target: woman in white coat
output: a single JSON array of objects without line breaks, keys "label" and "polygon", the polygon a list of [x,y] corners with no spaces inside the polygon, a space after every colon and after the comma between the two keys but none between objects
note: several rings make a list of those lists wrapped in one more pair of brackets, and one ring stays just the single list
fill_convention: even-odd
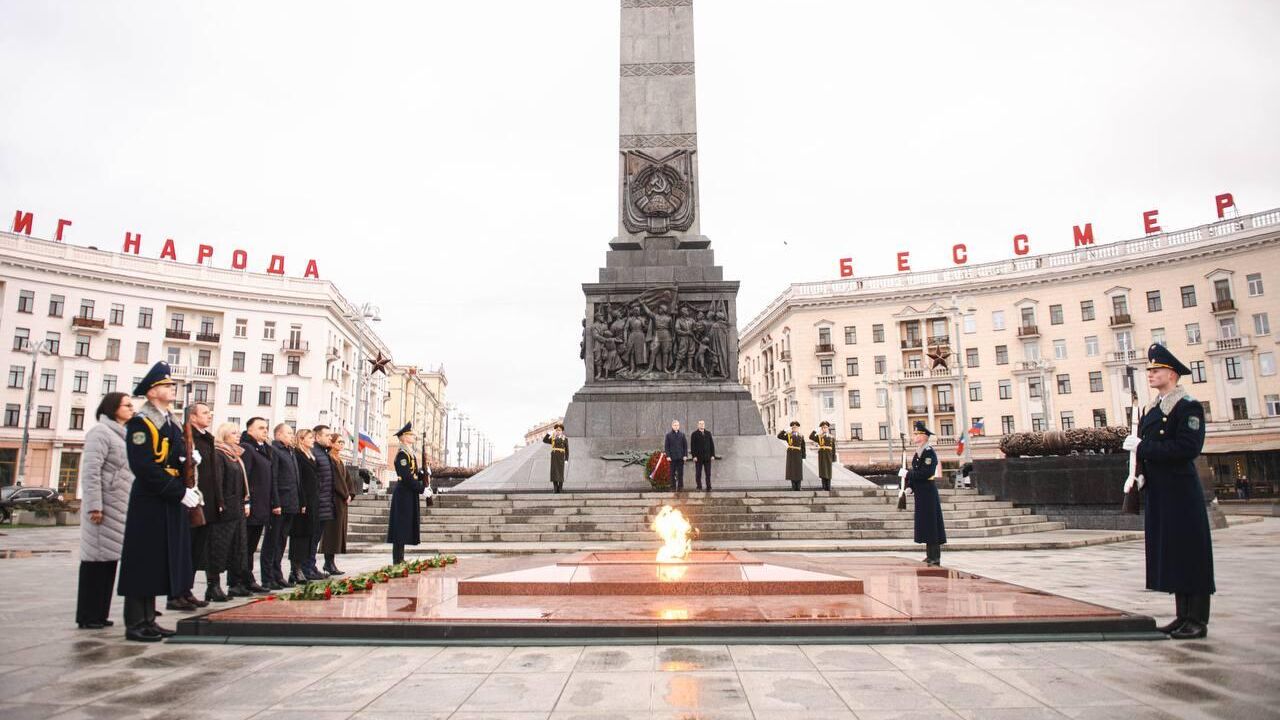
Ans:
[{"label": "woman in white coat", "polygon": [[130,470],[126,454],[125,424],[134,414],[133,402],[125,392],[111,392],[104,397],[96,412],[98,423],[87,432],[80,470],[81,530],[79,581],[76,621],[81,629],[98,629],[114,624],[108,618],[118,562],[120,557],[130,493],[134,478]]}]

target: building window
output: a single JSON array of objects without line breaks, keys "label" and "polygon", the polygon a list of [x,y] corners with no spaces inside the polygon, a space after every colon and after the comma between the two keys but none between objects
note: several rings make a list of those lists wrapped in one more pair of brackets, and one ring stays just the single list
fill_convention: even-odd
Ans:
[{"label": "building window", "polygon": [[1010,380],[998,380],[998,398],[1002,400],[1007,400],[1012,398],[1012,384]]},{"label": "building window", "polygon": [[1216,300],[1219,302],[1232,299],[1230,280],[1226,278],[1222,278],[1214,281],[1214,292]]},{"label": "building window", "polygon": [[1185,325],[1186,337],[1187,344],[1192,345],[1196,345],[1201,343],[1201,338],[1200,327],[1198,323],[1190,323]]},{"label": "building window", "polygon": [[1123,352],[1134,350],[1133,345],[1131,332],[1127,330],[1123,330],[1114,332],[1114,337],[1117,350]]},{"label": "building window", "polygon": [[936,387],[937,399],[937,410],[940,412],[954,412],[954,405],[952,395],[952,389],[950,385],[941,385]]},{"label": "building window", "polygon": [[965,313],[962,318],[962,322],[963,332],[966,334],[972,334],[977,332],[976,323],[976,315],[973,313]]},{"label": "building window", "polygon": [[1033,413],[1031,417],[1032,429],[1033,432],[1043,432],[1047,430],[1047,425],[1045,417],[1042,413]]},{"label": "building window", "polygon": [[1001,418],[1001,432],[1006,435],[1015,433],[1014,416],[1010,415],[1003,415]]},{"label": "building window", "polygon": [[1080,302],[1082,321],[1091,321],[1095,319],[1095,308],[1093,300],[1085,300]]},{"label": "building window", "polygon": [[1269,320],[1268,313],[1259,313],[1253,315],[1254,331],[1255,335],[1270,335]]},{"label": "building window", "polygon": [[849,376],[859,376],[859,358],[846,358],[846,374]]},{"label": "building window", "polygon": [[975,368],[979,367],[979,352],[977,348],[966,348],[966,356],[965,363],[967,368]]},{"label": "building window", "polygon": [[1062,305],[1058,304],[1050,305],[1049,312],[1051,325],[1058,325],[1063,324],[1064,321]]},{"label": "building window", "polygon": [[176,332],[182,332],[184,329],[185,318],[183,313],[171,313],[170,329]]},{"label": "building window", "polygon": [[25,366],[19,365],[12,365],[10,369],[8,377],[8,388],[19,389],[24,388]]},{"label": "building window", "polygon": [[52,421],[52,410],[51,406],[38,406],[36,414],[36,427],[39,429],[50,429]]},{"label": "building window", "polygon": [[860,390],[854,389],[848,391],[848,406],[852,409],[857,409],[861,408],[861,397]]},{"label": "building window", "polygon": [[1006,345],[995,345],[996,363],[998,365],[1007,365],[1009,362],[1008,350]]},{"label": "building window", "polygon": [[834,410],[834,394],[830,392],[825,392],[821,394],[821,402],[823,410],[828,410],[826,411]]},{"label": "building window", "polygon": [[1164,328],[1152,328],[1152,343],[1164,346],[1167,346],[1167,343]]},{"label": "building window", "polygon": [[167,362],[172,366],[176,366],[181,364],[181,348],[170,346],[166,348],[167,354]]},{"label": "building window", "polygon": [[1275,354],[1272,352],[1263,352],[1258,354],[1259,374],[1263,376],[1271,376],[1276,374],[1276,367]]},{"label": "building window", "polygon": [[135,354],[134,363],[147,363],[149,354],[149,343],[147,342],[140,341],[136,343],[135,350]]},{"label": "building window", "polygon": [[1280,394],[1269,394],[1264,397],[1267,415],[1272,417],[1280,415]]},{"label": "building window", "polygon": [[884,324],[873,324],[872,328],[873,336],[873,343],[884,343]]},{"label": "building window", "polygon": [[1060,413],[1060,429],[1064,431],[1070,430],[1074,428],[1074,416],[1073,411],[1067,410]]},{"label": "building window", "polygon": [[939,435],[943,437],[954,438],[954,421],[950,419],[939,420]]},{"label": "building window", "polygon": [[1086,336],[1084,339],[1086,352],[1086,356],[1091,357],[1097,356],[1099,354],[1100,350],[1099,344],[1097,336]]},{"label": "building window", "polygon": [[856,331],[856,326],[844,326],[844,332],[845,344],[848,345],[856,344],[857,340]]},{"label": "building window", "polygon": [[[824,358],[820,361],[819,374],[825,376],[832,376],[834,373],[832,360]],[[266,357],[264,356],[264,362]]]},{"label": "building window", "polygon": [[94,319],[95,301],[91,299],[82,298],[79,313],[79,317],[87,319]]},{"label": "building window", "polygon": [[1180,287],[1180,293],[1182,305],[1183,308],[1195,307],[1197,304],[1195,287],[1192,285],[1189,285]]},{"label": "building window", "polygon": [[889,429],[887,423],[882,422],[878,424],[878,436],[880,440],[889,440]]},{"label": "building window", "polygon": [[237,384],[231,384],[230,389],[229,404],[234,405],[240,405],[243,400],[243,385]]},{"label": "building window", "polygon": [[271,405],[271,397],[272,389],[268,386],[259,386],[258,405],[265,406]]},{"label": "building window", "polygon": [[[860,441],[863,439],[862,433],[863,431],[861,423],[852,423],[850,426],[850,439]],[[1276,402],[1280,405],[1280,399]]]},{"label": "building window", "polygon": [[207,316],[202,316],[200,324],[200,334],[207,336],[214,334],[214,318]]},{"label": "building window", "polygon": [[77,393],[87,393],[88,389],[88,385],[89,375],[87,371],[75,371],[73,378],[73,387],[72,392]]},{"label": "building window", "polygon": [[211,351],[207,349],[199,349],[197,357],[197,367],[210,367],[211,361]]},{"label": "building window", "polygon": [[1207,381],[1206,368],[1206,363],[1202,360],[1190,361],[1189,368],[1191,372],[1192,383],[1203,383]]},{"label": "building window", "polygon": [[238,318],[235,320],[234,333],[234,337],[239,338],[247,338],[247,327],[248,321],[244,318]]},{"label": "building window", "polygon": [[264,321],[263,340],[275,340],[275,321]]},{"label": "building window", "polygon": [[193,390],[192,394],[194,402],[208,403],[209,399],[209,383],[203,382],[195,382],[192,386]]},{"label": "building window", "polygon": [[121,304],[112,304],[109,313],[109,324],[117,326],[122,326],[124,322],[125,305]]},{"label": "building window", "polygon": [[1034,342],[1023,343],[1023,351],[1024,359],[1031,361],[1038,361],[1040,358],[1040,351],[1038,343]]},{"label": "building window", "polygon": [[1103,379],[1101,371],[1089,371],[1089,386],[1090,392],[1096,393],[1099,392],[1103,392]]},{"label": "building window", "polygon": [[107,346],[104,359],[110,361],[118,361],[120,354],[120,340],[116,338],[109,338],[107,341]]},{"label": "building window", "polygon": [[1252,297],[1263,295],[1264,291],[1262,278],[1260,273],[1247,274],[1246,278],[1248,285],[1248,295]]},{"label": "building window", "polygon": [[56,332],[47,332],[45,341],[48,354],[57,355],[60,351],[60,333]]},{"label": "building window", "polygon": [[888,392],[886,388],[877,388],[876,393],[876,405],[878,408],[882,408],[886,407],[888,395]]},{"label": "building window", "polygon": [[51,295],[49,307],[49,316],[61,318],[64,313],[65,297],[61,295]]},{"label": "building window", "polygon": [[1147,304],[1147,308],[1148,312],[1157,312],[1161,311],[1162,307],[1160,292],[1159,290],[1155,290],[1146,292]]},{"label": "building window", "polygon": [[64,452],[60,456],[58,479],[58,491],[68,498],[76,496],[78,492],[78,479],[80,475],[80,466],[81,454],[76,452]]},{"label": "building window", "polygon": [[1232,412],[1232,420],[1246,420],[1249,418],[1246,398],[1241,397],[1231,398]]},{"label": "building window", "polygon": [[1005,329],[1005,318],[1004,311],[1000,310],[992,311],[992,328],[997,331]]},{"label": "building window", "polygon": [[830,327],[820,327],[818,330],[818,345],[827,346],[831,345]]},{"label": "building window", "polygon": [[1129,315],[1128,311],[1127,296],[1122,294],[1112,296],[1113,313],[1116,317]]},{"label": "building window", "polygon": [[[273,354],[265,353],[261,355],[260,370],[261,373],[274,373],[274,361],[275,357]],[[831,374],[829,372],[825,374]]]},{"label": "building window", "polygon": [[30,347],[30,332],[28,328],[15,328],[15,332],[12,349],[16,351],[27,351]]},{"label": "building window", "polygon": [[1069,374],[1057,374],[1057,382],[1058,394],[1071,394],[1070,376]]},{"label": "building window", "polygon": [[886,356],[874,356],[874,373],[878,375],[886,374]]},{"label": "building window", "polygon": [[907,358],[907,369],[914,370],[920,369],[922,365],[921,360],[922,360],[921,356],[917,354],[913,354]]},{"label": "building window", "polygon": [[84,408],[72,408],[70,412],[69,430],[83,430],[84,424]]},{"label": "building window", "polygon": [[1063,360],[1067,358],[1067,350],[1066,341],[1063,339],[1057,339],[1053,341],[1054,358],[1058,360]]},{"label": "building window", "polygon": [[103,375],[102,392],[104,395],[116,391],[117,385],[118,383],[116,375]]},{"label": "building window", "polygon": [[34,300],[35,296],[34,291],[28,290],[21,290],[19,294],[17,309],[18,313],[33,314]]},{"label": "building window", "polygon": [[1028,394],[1030,398],[1035,399],[1042,397],[1042,387],[1040,378],[1032,377],[1034,378],[1028,378],[1027,384],[1028,388]]},{"label": "building window", "polygon": [[1219,339],[1228,339],[1237,337],[1237,331],[1234,317],[1225,317],[1219,319],[1218,323],[1219,327]]},{"label": "building window", "polygon": [[85,335],[76,335],[75,354],[78,357],[88,357],[90,354],[90,337]]},{"label": "building window", "polygon": [[292,375],[300,375],[300,358],[296,356],[289,356],[286,360],[286,373]]},{"label": "building window", "polygon": [[233,352],[231,370],[234,372],[243,372],[245,367],[245,353],[241,351]]},{"label": "building window", "polygon": [[54,391],[56,387],[56,370],[51,368],[41,369],[40,381],[38,389],[42,391]]},{"label": "building window", "polygon": [[1020,312],[1021,316],[1021,327],[1032,327],[1036,325],[1035,308],[1030,306],[1022,307]]},{"label": "building window", "polygon": [[980,382],[971,382],[969,385],[969,400],[976,402],[982,400],[982,387]]},{"label": "building window", "polygon": [[153,314],[152,308],[144,307],[139,307],[138,323],[138,327],[144,329],[148,329],[152,328]]},{"label": "building window", "polygon": [[1107,427],[1107,418],[1105,409],[1092,409],[1093,427],[1098,428]]},{"label": "building window", "polygon": [[4,427],[17,427],[20,420],[21,406],[17,404],[6,404],[4,418]]},{"label": "building window", "polygon": [[1225,359],[1226,376],[1228,380],[1239,380],[1243,378],[1242,365],[1239,356],[1230,356]]}]

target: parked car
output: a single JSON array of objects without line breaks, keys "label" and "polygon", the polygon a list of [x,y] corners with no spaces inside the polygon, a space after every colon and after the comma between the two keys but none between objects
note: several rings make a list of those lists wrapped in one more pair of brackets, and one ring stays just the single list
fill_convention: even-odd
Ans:
[{"label": "parked car", "polygon": [[62,502],[65,497],[54,488],[42,487],[32,487],[6,486],[0,489],[0,514],[5,522],[10,521],[13,510],[20,510],[27,506],[42,502]]}]

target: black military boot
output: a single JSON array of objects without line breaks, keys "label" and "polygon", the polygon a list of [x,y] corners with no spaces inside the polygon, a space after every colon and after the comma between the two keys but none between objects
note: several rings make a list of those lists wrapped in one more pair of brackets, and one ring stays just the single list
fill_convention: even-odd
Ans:
[{"label": "black military boot", "polygon": [[825,478],[822,482],[822,486],[823,490],[829,492],[831,489],[831,480]]},{"label": "black military boot", "polygon": [[1186,595],[1179,593],[1174,593],[1175,599],[1176,615],[1173,621],[1163,626],[1158,627],[1157,631],[1168,634],[1179,628],[1184,622],[1187,616],[1186,603]]},{"label": "black military boot", "polygon": [[1186,595],[1185,603],[1186,617],[1183,623],[1169,633],[1171,638],[1181,640],[1206,638],[1210,607],[1210,594]]},{"label": "black military boot", "polygon": [[791,481],[792,491],[799,491],[801,488],[801,481]]}]

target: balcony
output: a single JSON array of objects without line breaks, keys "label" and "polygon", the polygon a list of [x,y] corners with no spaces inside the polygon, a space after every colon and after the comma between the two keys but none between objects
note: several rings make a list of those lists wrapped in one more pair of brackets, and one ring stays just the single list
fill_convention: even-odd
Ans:
[{"label": "balcony", "polygon": [[220,342],[220,333],[206,333],[202,332],[196,334],[195,338],[196,342],[216,344]]},{"label": "balcony", "polygon": [[831,374],[833,375],[818,375],[814,377],[814,380],[811,386],[830,386],[843,385],[844,381],[843,376]]},{"label": "balcony", "polygon": [[1026,325],[1018,327],[1018,338],[1037,338],[1040,334],[1037,325]]},{"label": "balcony", "polygon": [[909,337],[902,340],[901,345],[902,349],[913,349],[922,347],[922,342],[921,338],[915,337]]},{"label": "balcony", "polygon": [[309,341],[295,341],[287,340],[282,343],[281,352],[287,355],[302,355],[309,352]]},{"label": "balcony", "polygon": [[780,360],[784,362],[790,362],[792,358],[790,349],[782,349],[779,353]]},{"label": "balcony", "polygon": [[920,406],[912,405],[907,407],[908,415],[927,415],[927,406]]},{"label": "balcony", "polygon": [[835,353],[834,345],[830,343],[819,343],[815,345],[815,355],[831,355]]},{"label": "balcony", "polygon": [[1127,314],[1118,314],[1110,317],[1109,325],[1113,328],[1133,326],[1131,315]]},{"label": "balcony", "polygon": [[1247,349],[1252,347],[1251,336],[1236,336],[1232,337],[1220,337],[1209,342],[1208,352],[1213,353],[1218,352],[1237,351]]},{"label": "balcony", "polygon": [[949,335],[940,335],[936,336],[929,336],[928,341],[930,346],[938,347],[943,346],[949,346]]},{"label": "balcony", "polygon": [[954,413],[955,409],[954,404],[950,403],[938,403],[935,407],[935,413]]},{"label": "balcony", "polygon": [[954,368],[942,368],[926,369],[917,368],[913,369],[907,369],[902,372],[901,380],[917,380],[927,378],[951,378],[956,376],[957,372]]},{"label": "balcony", "polygon": [[192,332],[170,327],[165,330],[165,335],[166,339],[185,340],[189,340]]},{"label": "balcony", "polygon": [[176,379],[186,379],[217,380],[217,369],[209,366],[198,366],[174,365],[170,367],[171,375]]},{"label": "balcony", "polygon": [[1124,350],[1114,351],[1108,354],[1109,361],[1114,362],[1127,363],[1136,361],[1138,359],[1139,355],[1137,350],[1129,349],[1131,350]]},{"label": "balcony", "polygon": [[1236,311],[1236,307],[1233,298],[1226,298],[1213,301],[1211,307],[1212,313],[1217,314],[1231,313]]},{"label": "balcony", "polygon": [[338,348],[334,346],[330,346],[326,348],[325,360],[330,361],[336,361],[340,359],[340,354]]},{"label": "balcony", "polygon": [[102,319],[96,319],[91,317],[81,316],[76,316],[71,319],[71,324],[74,329],[95,332],[105,330],[105,321]]}]

